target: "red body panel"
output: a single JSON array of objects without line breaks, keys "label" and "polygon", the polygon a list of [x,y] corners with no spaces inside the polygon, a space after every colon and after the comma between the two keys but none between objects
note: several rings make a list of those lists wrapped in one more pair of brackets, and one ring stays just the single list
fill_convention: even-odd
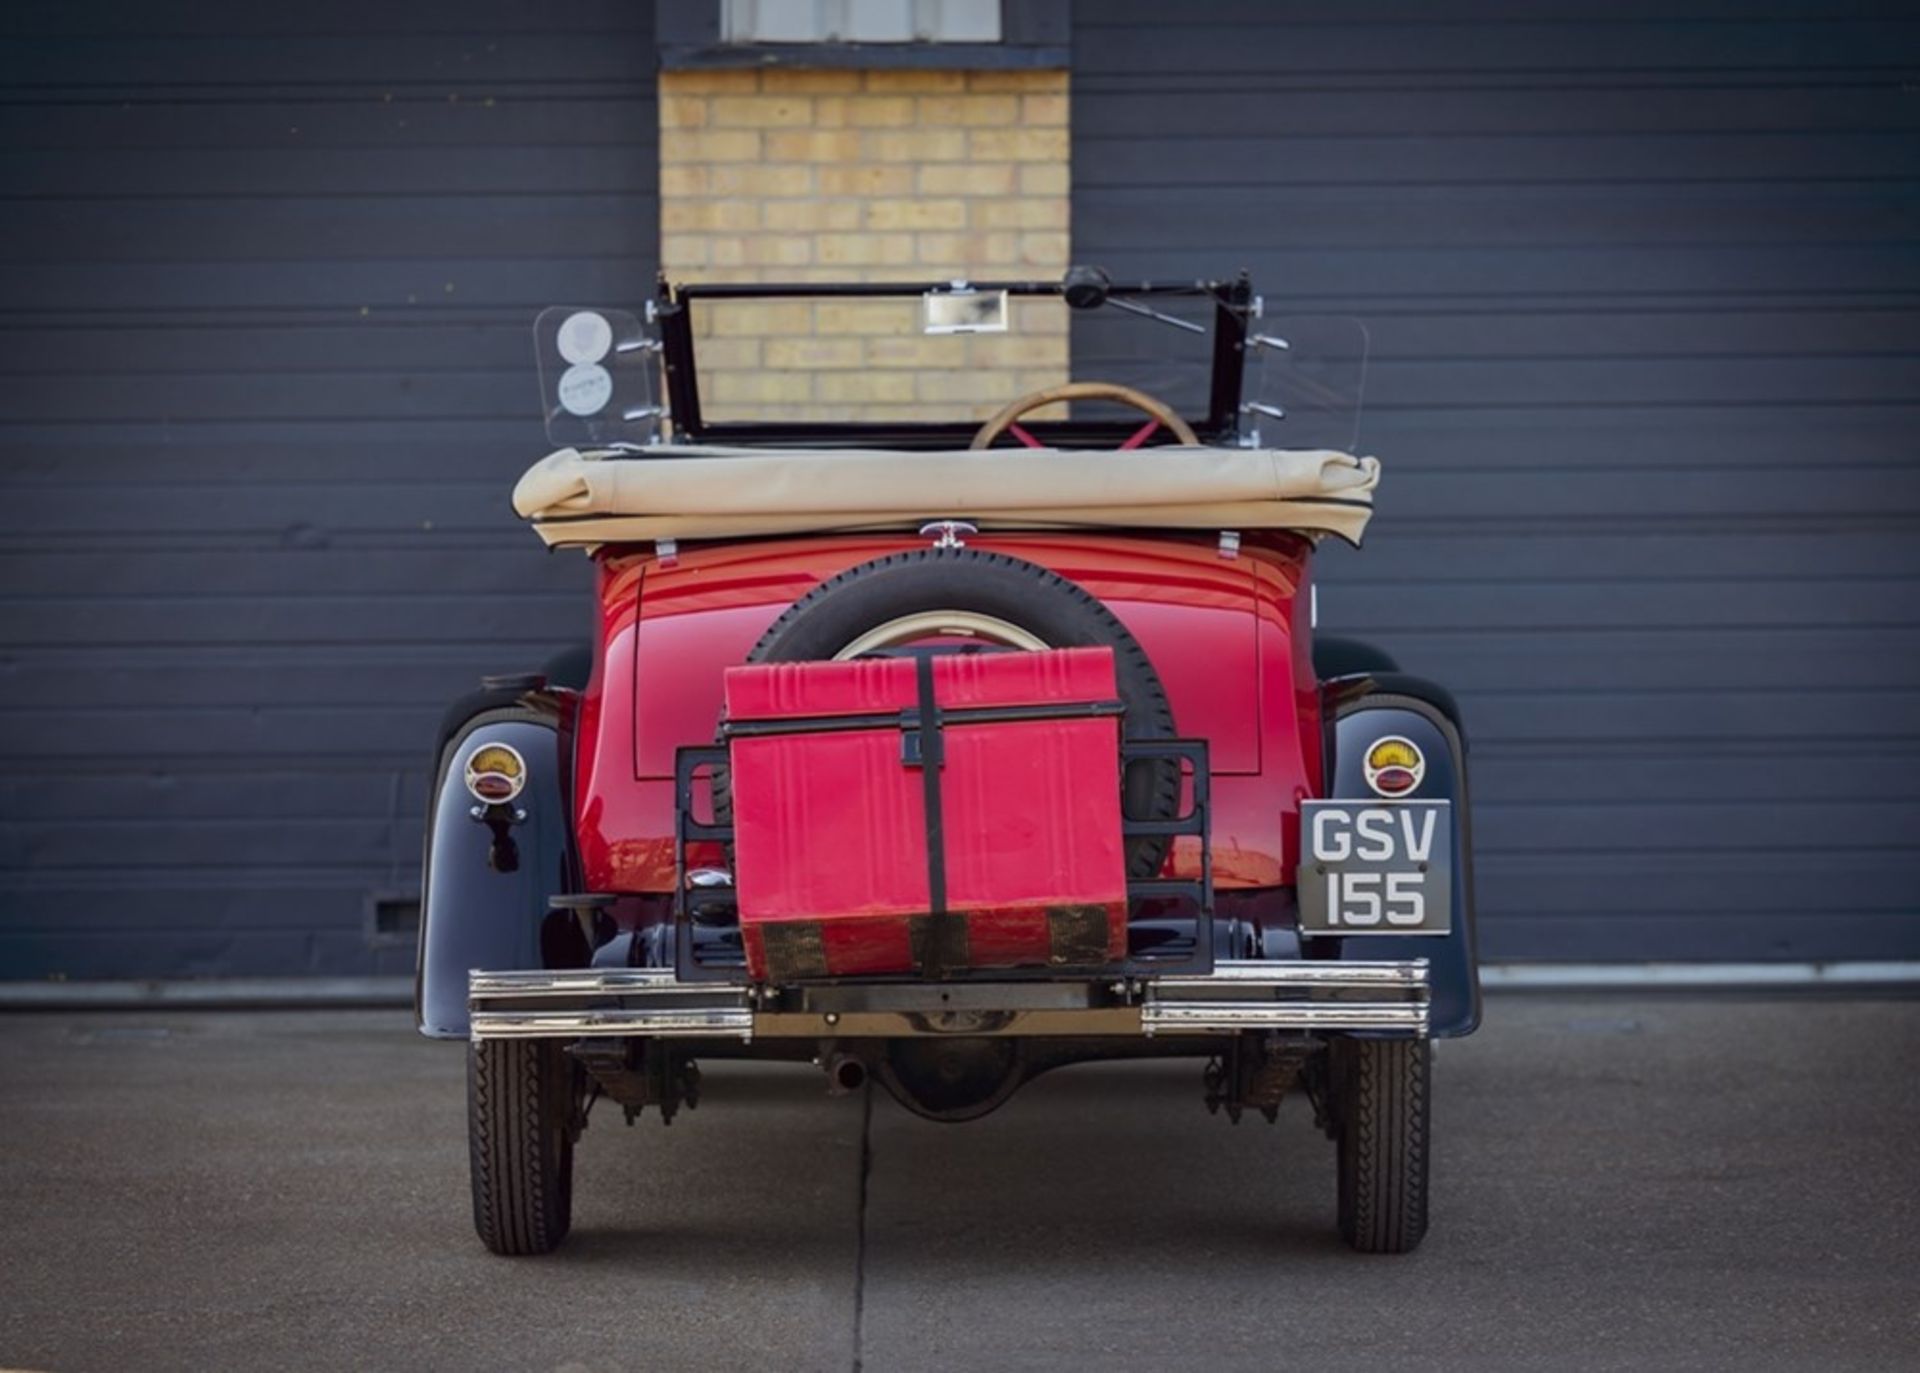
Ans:
[{"label": "red body panel", "polygon": [[[1125,862],[1121,834],[1116,716],[949,723],[939,732],[946,764],[930,774],[903,762],[900,725],[828,732],[803,726],[826,717],[897,716],[918,702],[917,664],[898,658],[839,663],[795,663],[727,669],[727,720],[791,722],[803,732],[733,738],[730,749],[736,887],[750,972],[760,979],[833,976],[914,971],[926,965],[931,889],[926,784],[940,787],[945,903],[963,933],[937,956],[972,967],[1105,963],[1125,952]],[[1113,701],[1117,695],[1110,649],[941,657],[931,665],[935,698],[942,710]]]},{"label": "red body panel", "polygon": [[[1234,558],[1221,557],[1213,536],[1049,533],[970,536],[968,546],[1007,554],[1047,567],[1098,597],[1138,638],[1162,679],[1181,735],[1207,739],[1214,776],[1214,877],[1220,887],[1262,887],[1290,883],[1297,849],[1299,802],[1321,789],[1321,726],[1306,614],[1309,543],[1291,534],[1249,535]],[[680,746],[712,743],[720,716],[724,669],[739,664],[772,621],[813,586],[863,561],[927,545],[909,534],[771,539],[685,548],[664,566],[648,546],[600,551],[600,655],[583,705],[575,775],[580,852],[591,891],[668,892],[673,885],[673,755]],[[1183,838],[1172,852],[1175,871],[1197,869],[1197,844]]]}]

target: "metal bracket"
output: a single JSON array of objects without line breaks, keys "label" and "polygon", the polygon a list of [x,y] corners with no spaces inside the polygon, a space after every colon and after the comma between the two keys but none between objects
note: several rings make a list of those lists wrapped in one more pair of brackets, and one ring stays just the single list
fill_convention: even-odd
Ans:
[{"label": "metal bracket", "polygon": [[691,1109],[698,1106],[700,1074],[695,1062],[658,1041],[629,1039],[584,1039],[569,1046],[566,1052],[590,1074],[601,1093],[621,1106],[630,1125],[648,1104],[658,1107],[663,1125],[669,1125],[681,1106]]},{"label": "metal bracket", "polygon": [[1209,1064],[1204,1076],[1206,1108],[1213,1114],[1224,1108],[1230,1122],[1238,1124],[1245,1109],[1252,1107],[1273,1124],[1285,1096],[1297,1083],[1308,1060],[1321,1046],[1308,1039],[1288,1039],[1271,1032],[1265,1036],[1241,1035],[1229,1043],[1222,1055]]},{"label": "metal bracket", "polygon": [[947,519],[929,522],[921,526],[918,532],[921,537],[930,538],[935,549],[949,549],[965,547],[965,542],[961,535],[978,535],[977,525],[967,521]]}]

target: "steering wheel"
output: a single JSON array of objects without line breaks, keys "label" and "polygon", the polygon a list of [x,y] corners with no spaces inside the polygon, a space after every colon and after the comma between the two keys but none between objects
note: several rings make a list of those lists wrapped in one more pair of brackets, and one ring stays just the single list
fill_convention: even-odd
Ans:
[{"label": "steering wheel", "polygon": [[1009,433],[1028,448],[1046,447],[1016,422],[1026,414],[1054,402],[1085,399],[1111,400],[1133,407],[1149,417],[1147,423],[1118,446],[1121,451],[1140,448],[1158,429],[1165,428],[1185,446],[1198,446],[1199,441],[1191,427],[1164,403],[1132,387],[1106,382],[1072,382],[1028,393],[1012,402],[985,422],[970,443],[971,450],[987,449],[1004,433]]}]

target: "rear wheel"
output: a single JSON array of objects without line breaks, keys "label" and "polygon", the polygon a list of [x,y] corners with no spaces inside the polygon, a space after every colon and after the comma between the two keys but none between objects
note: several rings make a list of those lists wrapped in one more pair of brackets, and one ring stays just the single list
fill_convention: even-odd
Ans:
[{"label": "rear wheel", "polygon": [[579,1073],[559,1042],[547,1040],[508,1040],[476,1042],[469,1047],[468,1106],[472,1196],[476,1229],[482,1241],[497,1255],[529,1255],[549,1252],[564,1239],[570,1227],[573,1152],[579,1096]]},{"label": "rear wheel", "polygon": [[1431,1046],[1429,1041],[1337,1038],[1330,1044],[1330,1065],[1337,1124],[1338,1178],[1338,1224],[1343,1239],[1355,1250],[1368,1253],[1407,1253],[1419,1246],[1428,1226]]}]

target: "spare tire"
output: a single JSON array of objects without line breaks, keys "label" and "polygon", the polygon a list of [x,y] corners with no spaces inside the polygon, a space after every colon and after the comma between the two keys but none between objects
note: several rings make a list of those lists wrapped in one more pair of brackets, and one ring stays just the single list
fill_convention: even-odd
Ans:
[{"label": "spare tire", "polygon": [[[914,620],[947,614],[973,621],[996,621],[1026,641],[1019,645],[1058,648],[1104,646],[1113,650],[1119,695],[1126,708],[1122,728],[1127,739],[1149,740],[1175,737],[1174,719],[1161,682],[1137,641],[1099,600],[1046,568],[1005,555],[962,548],[897,553],[856,566],[826,581],[791,606],[771,626],[748,655],[748,662],[813,661],[841,657],[895,625],[908,634]],[[1130,765],[1123,780],[1123,810],[1132,819],[1167,820],[1178,813],[1181,784],[1180,765],[1168,760],[1144,760]],[[1162,835],[1130,839],[1127,850],[1128,879],[1149,879],[1159,872],[1170,841]]]}]

